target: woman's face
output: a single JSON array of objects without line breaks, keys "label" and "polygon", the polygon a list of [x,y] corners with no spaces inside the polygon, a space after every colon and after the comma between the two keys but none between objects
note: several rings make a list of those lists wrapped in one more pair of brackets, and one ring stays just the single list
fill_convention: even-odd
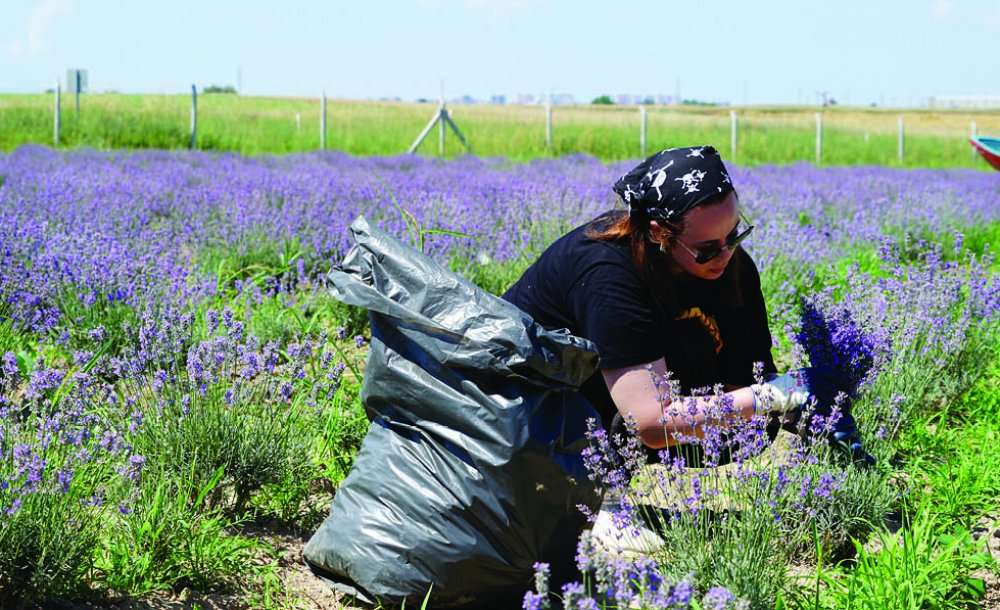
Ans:
[{"label": "woman's face", "polygon": [[[701,249],[712,246],[722,247],[739,222],[736,192],[730,192],[720,203],[695,207],[684,216],[685,229],[669,250],[672,258],[682,271],[699,278],[709,280],[718,279],[724,272],[733,254],[732,249],[725,249],[718,256],[703,264],[695,263],[695,254]],[[660,240],[664,239],[662,230],[656,222],[651,221],[651,233],[654,239]]]}]

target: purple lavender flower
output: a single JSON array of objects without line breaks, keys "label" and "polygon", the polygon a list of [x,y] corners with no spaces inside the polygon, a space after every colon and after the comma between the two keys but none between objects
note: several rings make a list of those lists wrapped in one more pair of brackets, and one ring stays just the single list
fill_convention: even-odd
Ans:
[{"label": "purple lavender flower", "polygon": [[214,334],[218,329],[220,321],[218,312],[213,309],[208,309],[205,314],[206,325],[209,335]]},{"label": "purple lavender flower", "polygon": [[16,357],[13,352],[9,351],[4,353],[2,359],[0,359],[0,388],[4,382],[8,384],[12,387],[16,382],[19,375],[19,370]]},{"label": "purple lavender flower", "polygon": [[[547,600],[549,591],[550,564],[542,562],[536,562],[533,564],[534,574],[535,589],[539,596],[543,596]],[[545,607],[549,606],[546,600]]]},{"label": "purple lavender flower", "polygon": [[522,606],[523,610],[539,610],[549,607],[547,598],[543,597],[543,596],[529,591],[525,593]]},{"label": "purple lavender flower", "polygon": [[694,588],[688,578],[684,578],[672,587],[666,600],[664,601],[663,606],[667,608],[672,608],[676,607],[685,608],[689,606],[694,595]]},{"label": "purple lavender flower", "polygon": [[60,469],[57,473],[57,482],[62,493],[66,493],[69,491],[71,482],[73,477],[73,471],[66,469]]},{"label": "purple lavender flower", "polygon": [[885,357],[886,347],[876,344],[874,338],[862,332],[846,308],[840,307],[826,313],[821,311],[813,299],[807,298],[802,300],[801,328],[795,338],[805,349],[813,366],[830,368],[838,372],[847,383],[851,394],[855,393],[859,385],[864,381],[880,359]]},{"label": "purple lavender flower", "polygon": [[20,508],[22,504],[22,498],[16,496],[12,501],[10,506],[6,509],[5,514],[8,516],[12,516],[17,513]]},{"label": "purple lavender flower", "polygon": [[104,326],[100,325],[88,331],[88,338],[96,343],[100,343],[105,340],[107,336],[107,332]]},{"label": "purple lavender flower", "polygon": [[735,601],[736,596],[725,587],[717,586],[708,590],[702,600],[702,603],[706,610],[725,610],[731,602]]},{"label": "purple lavender flower", "polygon": [[825,500],[829,500],[834,492],[839,489],[839,481],[834,475],[828,472],[824,472],[820,476],[815,487],[813,488],[812,493],[814,497],[821,498]]}]

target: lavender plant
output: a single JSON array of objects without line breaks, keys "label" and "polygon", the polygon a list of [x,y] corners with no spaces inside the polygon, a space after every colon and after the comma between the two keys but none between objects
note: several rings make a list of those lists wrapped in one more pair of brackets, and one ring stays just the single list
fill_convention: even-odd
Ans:
[{"label": "lavender plant", "polygon": [[[186,583],[209,586],[191,576],[194,564],[220,580],[244,563],[240,543],[221,532],[242,514],[301,520],[320,480],[343,478],[367,423],[357,398],[363,352],[364,314],[326,299],[324,273],[351,245],[346,226],[360,213],[398,236],[427,225],[443,231],[416,234],[423,250],[496,293],[502,292],[552,239],[615,205],[607,185],[631,166],[575,156],[514,165],[500,159],[357,158],[336,154],[254,157],[148,151],[124,154],[25,147],[0,157],[0,419],[0,589],[22,596],[82,595],[87,587],[112,586],[135,592]],[[786,586],[785,563],[810,557],[817,538],[828,559],[866,533],[911,490],[890,483],[902,432],[931,415],[974,381],[997,331],[1000,294],[993,257],[1000,223],[1000,193],[992,176],[981,172],[797,167],[731,168],[743,204],[759,228],[746,246],[760,267],[781,366],[792,368],[809,364],[838,367],[859,386],[852,407],[867,449],[879,458],[879,467],[865,471],[846,467],[825,448],[782,435],[772,444],[758,421],[730,431],[731,408],[715,396],[715,414],[703,435],[687,439],[706,456],[708,469],[696,470],[673,453],[653,468],[615,439],[596,437],[592,465],[610,490],[620,488],[622,527],[657,526],[666,543],[654,566],[605,569],[601,586],[596,568],[563,596],[575,605],[657,604],[677,592],[676,607],[766,606]],[[155,539],[145,562],[156,569],[127,571],[128,557]],[[155,538],[156,516],[169,514],[178,536]],[[636,574],[627,587],[612,584],[618,574]],[[728,452],[732,464],[714,468]],[[93,568],[99,556],[102,586]]]},{"label": "lavender plant", "polygon": [[309,424],[318,416],[320,402],[332,400],[345,368],[330,351],[318,353],[326,339],[291,344],[282,352],[274,342],[261,346],[253,336],[245,336],[244,323],[227,309],[220,315],[210,310],[206,316],[211,336],[188,351],[185,370],[153,370],[148,386],[139,386],[129,398],[136,406],[135,443],[168,471],[184,472],[194,464],[199,465],[191,479],[204,485],[220,467],[224,473],[221,483],[208,498],[208,507],[226,507],[236,514],[243,514],[253,494],[263,487],[284,480],[311,479]]},{"label": "lavender plant", "polygon": [[140,477],[145,458],[124,441],[123,431],[106,406],[117,401],[113,389],[84,371],[41,367],[27,379],[21,379],[13,353],[4,354],[0,379],[0,567],[0,606],[41,600],[56,596],[89,596],[88,580],[106,517],[118,511],[124,491]]},{"label": "lavender plant", "polygon": [[[696,397],[673,401],[680,394],[676,379],[653,377],[665,406],[664,418],[687,422],[686,430],[668,432],[679,444],[699,447],[703,467],[689,467],[683,451],[660,451],[658,464],[646,467],[646,454],[633,430],[615,439],[591,425],[592,446],[585,456],[592,475],[618,503],[612,516],[624,541],[651,526],[664,542],[655,554],[664,579],[678,580],[688,576],[701,585],[726,587],[753,608],[772,607],[785,584],[785,570],[797,545],[788,543],[815,519],[824,519],[840,492],[847,475],[830,463],[828,449],[822,441],[836,423],[831,417],[811,437],[783,436],[784,447],[772,446],[766,432],[766,417],[758,416],[749,421],[741,419],[721,386],[700,394],[708,403],[696,407]],[[705,413],[705,423],[696,426],[693,417],[701,408]],[[723,456],[729,456],[731,463],[720,466]]]}]

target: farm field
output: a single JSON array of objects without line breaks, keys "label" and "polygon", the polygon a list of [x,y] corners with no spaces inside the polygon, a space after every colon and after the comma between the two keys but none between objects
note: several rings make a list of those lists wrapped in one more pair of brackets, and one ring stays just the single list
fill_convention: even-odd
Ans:
[{"label": "farm field", "polygon": [[[610,186],[639,152],[627,146],[635,109],[568,109],[556,152],[591,151],[550,159],[541,147],[542,111],[515,109],[520,131],[489,107],[457,107],[455,117],[483,156],[442,160],[416,155],[357,157],[338,151],[294,153],[316,145],[315,101],[272,100],[259,111],[240,110],[243,98],[203,96],[202,142],[219,153],[116,148],[179,148],[187,135],[183,97],[88,96],[79,126],[66,118],[66,143],[117,150],[56,150],[32,144],[49,138],[48,96],[0,96],[0,208],[0,607],[171,607],[330,608],[340,606],[300,565],[301,542],[317,529],[369,426],[359,396],[370,333],[365,313],[333,300],[325,275],[350,247],[348,225],[360,214],[494,294],[502,293],[557,236],[617,204]],[[817,167],[792,161],[811,156],[811,117],[747,113],[746,152],[730,169],[742,203],[756,228],[744,246],[760,267],[779,369],[815,364],[817,334],[865,377],[853,411],[875,466],[863,469],[822,444],[791,444],[786,457],[749,455],[730,482],[681,466],[662,479],[662,491],[685,499],[660,554],[623,566],[591,548],[590,566],[604,566],[577,599],[603,592],[606,608],[1000,608],[1000,263],[1000,182],[995,174],[975,170],[965,139],[969,115],[913,116],[912,164],[966,168]],[[352,153],[383,154],[403,150],[431,113],[431,106],[331,104],[331,143]],[[895,113],[830,111],[844,126],[830,132],[830,164],[891,162],[895,154]],[[650,111],[650,150],[678,141],[728,141],[727,111]],[[1000,131],[1000,115],[977,115],[981,132]],[[739,508],[739,518],[719,518],[719,495]],[[693,477],[718,494],[695,495],[688,486]]]},{"label": "farm field", "polygon": [[[519,161],[582,152],[609,162],[640,157],[638,107],[580,105],[553,108],[553,150],[546,150],[544,109],[540,106],[455,105],[449,108],[478,156],[498,156]],[[973,120],[980,135],[1000,134],[1000,112],[830,107],[824,110],[823,165],[897,165],[897,117],[903,116],[906,133],[903,167],[986,167],[985,163],[972,155],[967,141]],[[695,142],[715,142],[725,158],[745,165],[790,163],[815,160],[815,107],[737,107],[739,131],[736,159],[730,159],[730,107],[648,107],[648,151]],[[199,95],[198,148],[249,154],[307,152],[319,149],[319,99],[252,97],[219,94]],[[189,144],[190,96],[181,95],[84,94],[78,118],[71,95],[62,97],[61,145],[68,147],[185,149]],[[328,111],[328,148],[360,155],[394,155],[406,151],[436,110],[433,104],[330,100]],[[9,151],[24,143],[52,144],[53,132],[53,95],[0,95],[0,150]],[[437,155],[437,133],[431,133],[418,152]],[[445,154],[451,158],[465,151],[450,133]]]}]

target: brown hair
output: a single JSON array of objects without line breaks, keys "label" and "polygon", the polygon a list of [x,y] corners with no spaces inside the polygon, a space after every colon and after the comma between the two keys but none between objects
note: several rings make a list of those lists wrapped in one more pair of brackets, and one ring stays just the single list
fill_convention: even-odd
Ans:
[{"label": "brown hair", "polygon": [[[649,219],[644,216],[633,216],[623,211],[609,223],[603,226],[594,226],[588,229],[585,234],[588,238],[601,241],[617,241],[623,239],[628,239],[632,260],[635,266],[642,272],[648,271],[653,262],[651,258],[649,248],[653,248],[653,257],[659,254],[658,247],[652,240],[649,234]],[[683,231],[683,217],[674,222],[668,223],[659,221],[671,244]]]}]

